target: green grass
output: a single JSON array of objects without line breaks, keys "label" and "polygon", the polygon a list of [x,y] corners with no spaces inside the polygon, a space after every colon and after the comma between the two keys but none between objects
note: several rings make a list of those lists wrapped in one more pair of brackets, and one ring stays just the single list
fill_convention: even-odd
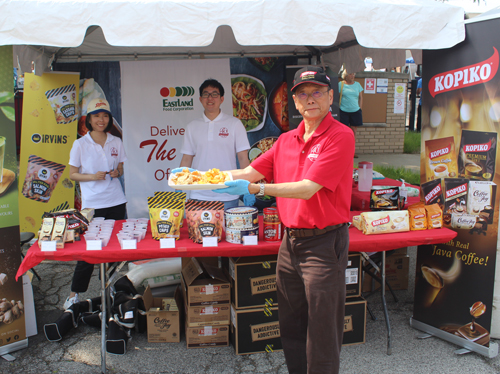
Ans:
[{"label": "green grass", "polygon": [[419,172],[402,167],[383,166],[379,165],[374,165],[373,169],[388,178],[397,180],[402,179],[407,183],[414,185],[420,185],[420,176]]},{"label": "green grass", "polygon": [[411,154],[416,153],[420,153],[421,147],[421,132],[407,131],[405,132],[404,143],[404,147],[403,152]]}]

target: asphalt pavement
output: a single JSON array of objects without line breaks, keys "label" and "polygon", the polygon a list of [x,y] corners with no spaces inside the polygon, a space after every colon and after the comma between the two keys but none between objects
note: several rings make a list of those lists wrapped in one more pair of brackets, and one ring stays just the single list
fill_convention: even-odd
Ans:
[{"label": "asphalt pavement", "polygon": [[[343,347],[340,362],[341,373],[367,373],[374,374],[399,373],[440,374],[500,373],[500,356],[489,358],[472,352],[464,355],[454,354],[459,347],[435,337],[419,339],[420,332],[411,327],[409,322],[412,315],[416,253],[416,247],[409,247],[410,265],[408,289],[395,291],[398,301],[387,295],[387,303],[392,334],[392,355],[387,355],[387,331],[379,293],[369,296],[368,303],[375,316],[375,321],[367,313],[366,343]],[[13,352],[14,361],[0,360],[0,373],[38,373],[101,373],[100,342],[100,329],[82,325],[71,331],[59,342],[48,342],[43,333],[43,324],[54,322],[62,312],[62,305],[69,292],[75,262],[63,262],[45,261],[35,268],[41,279],[33,278],[33,284],[38,334],[29,338],[28,348]],[[236,355],[232,346],[217,348],[187,349],[183,335],[180,343],[148,343],[146,334],[133,333],[125,355],[107,355],[107,373],[246,373],[288,373],[282,352]],[[406,166],[419,166],[419,155],[383,155],[360,155],[359,161],[387,162],[393,165],[405,157]],[[98,266],[96,266],[89,289],[82,297],[87,298],[99,296]]]}]

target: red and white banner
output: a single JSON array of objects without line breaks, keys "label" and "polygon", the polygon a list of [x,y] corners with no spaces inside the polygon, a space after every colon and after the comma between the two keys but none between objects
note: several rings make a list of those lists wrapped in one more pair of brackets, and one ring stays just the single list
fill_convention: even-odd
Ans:
[{"label": "red and white banner", "polygon": [[129,217],[148,217],[147,196],[153,196],[155,191],[170,191],[167,182],[171,170],[179,166],[182,156],[180,152],[185,128],[189,122],[202,116],[203,108],[199,99],[199,86],[207,79],[212,78],[218,80],[225,89],[225,99],[220,109],[228,114],[232,113],[230,70],[229,59],[211,59],[213,60],[147,61],[121,62],[122,96],[123,140],[128,159],[125,163],[125,189],[128,200],[127,207]]}]

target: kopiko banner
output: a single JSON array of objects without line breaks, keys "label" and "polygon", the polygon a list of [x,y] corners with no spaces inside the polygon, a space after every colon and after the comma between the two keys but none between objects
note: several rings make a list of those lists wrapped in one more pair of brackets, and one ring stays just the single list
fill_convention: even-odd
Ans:
[{"label": "kopiko banner", "polygon": [[17,172],[18,168],[16,150],[15,120],[13,82],[13,67],[12,46],[2,46],[0,50],[0,315],[0,353],[4,354],[10,351],[9,346],[26,338],[23,298],[23,287],[22,280],[15,282],[15,275],[20,265],[21,260],[18,203],[17,182]]},{"label": "kopiko banner", "polygon": [[41,224],[41,218],[44,212],[55,211],[72,208],[74,201],[74,182],[70,181],[68,164],[70,150],[76,138],[79,111],[78,107],[79,73],[45,73],[41,77],[31,74],[25,74],[22,125],[21,148],[19,175],[19,193],[20,223],[21,231],[31,231],[36,233]]},{"label": "kopiko banner", "polygon": [[458,233],[457,237],[445,244],[420,247],[418,251],[415,288],[414,319],[443,331],[443,339],[451,340],[449,336],[461,338],[467,348],[476,345],[489,348],[492,317],[499,214],[500,153],[497,148],[500,116],[500,75],[498,71],[500,42],[493,31],[500,27],[500,19],[467,24],[467,37],[464,42],[449,50],[423,51],[423,62],[421,184],[422,195],[426,205],[436,203],[442,207],[444,225]]}]

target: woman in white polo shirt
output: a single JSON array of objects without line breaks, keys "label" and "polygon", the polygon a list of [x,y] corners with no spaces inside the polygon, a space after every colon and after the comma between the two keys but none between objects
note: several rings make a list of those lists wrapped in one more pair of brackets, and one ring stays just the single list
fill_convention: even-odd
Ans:
[{"label": "woman in white polo shirt", "polygon": [[[93,99],[87,106],[86,126],[89,131],[85,136],[75,141],[70,153],[70,178],[80,183],[82,199],[82,208],[93,208],[95,212],[94,217],[101,217],[118,220],[126,218],[126,199],[119,178],[123,173],[123,162],[127,160],[121,139],[109,133],[113,125],[113,120],[108,101],[101,99]],[[87,291],[94,266],[83,261],[78,261],[74,272],[70,295],[64,303],[65,310],[74,303],[79,302],[78,294]]]}]

